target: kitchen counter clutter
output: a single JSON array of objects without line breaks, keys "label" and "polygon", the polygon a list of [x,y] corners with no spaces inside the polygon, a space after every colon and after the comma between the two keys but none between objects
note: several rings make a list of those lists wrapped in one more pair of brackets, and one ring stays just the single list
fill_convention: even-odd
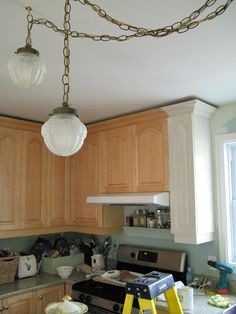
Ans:
[{"label": "kitchen counter clutter", "polygon": [[[208,300],[210,299],[210,296],[205,296],[195,295],[193,301],[194,299],[194,305],[193,312],[190,314],[222,314],[225,309],[213,306],[208,304]],[[157,304],[157,308],[162,310],[167,311],[167,307],[166,302],[160,301],[158,301]],[[234,295],[227,295],[226,297],[231,299],[233,303],[236,303],[236,296]]]},{"label": "kitchen counter clutter", "polygon": [[[62,280],[59,276],[43,273],[41,273],[33,277],[22,279],[18,279],[13,283],[6,284],[4,285],[0,285],[0,300],[25,293],[29,293],[33,291],[50,287],[66,283],[67,284],[73,284],[85,280],[85,275],[81,272],[73,272],[71,276],[67,280]],[[217,314],[222,313],[223,309],[212,306],[208,304],[209,296],[194,296],[194,310],[193,314]],[[157,301],[157,308],[162,310],[167,311],[166,303],[162,301]],[[228,296],[235,304],[236,300],[236,295],[228,295]]]}]

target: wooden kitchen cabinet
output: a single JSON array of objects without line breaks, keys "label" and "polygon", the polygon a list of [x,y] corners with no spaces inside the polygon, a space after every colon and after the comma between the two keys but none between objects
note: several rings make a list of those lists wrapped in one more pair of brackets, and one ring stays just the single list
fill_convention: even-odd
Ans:
[{"label": "wooden kitchen cabinet", "polygon": [[170,163],[169,162],[170,174],[171,232],[174,234],[174,241],[182,243],[195,244],[203,243],[213,240],[214,227],[213,204],[212,170],[211,143],[209,120],[216,108],[197,100],[195,100],[164,107],[168,115],[169,141]]},{"label": "wooden kitchen cabinet", "polygon": [[23,140],[23,144],[22,146],[23,152],[21,160],[22,167],[21,186],[21,207],[22,223],[24,228],[30,228],[41,227],[46,226],[47,220],[46,221],[47,213],[47,194],[46,196],[47,188],[46,182],[48,169],[47,166],[47,151],[45,146],[41,135],[37,132],[24,131],[22,132]]},{"label": "wooden kitchen cabinet", "polygon": [[168,130],[166,113],[159,109],[156,109],[140,113],[109,120],[101,123],[97,125],[98,130],[104,128],[101,132],[101,136],[102,184],[102,193],[153,192],[168,191]]},{"label": "wooden kitchen cabinet", "polygon": [[132,192],[134,189],[133,164],[133,130],[132,126],[124,126],[101,132],[101,136],[102,172],[101,181],[102,179],[102,193],[121,193]]},{"label": "wooden kitchen cabinet", "polygon": [[0,201],[1,205],[0,218],[0,238],[7,237],[47,233],[53,233],[62,231],[66,231],[66,215],[65,211],[66,195],[66,167],[65,158],[54,155],[49,152],[44,143],[40,132],[41,124],[27,121],[4,117],[0,117]]},{"label": "wooden kitchen cabinet", "polygon": [[56,226],[66,226],[66,195],[67,191],[66,180],[66,158],[59,156],[53,154],[47,150],[48,160],[47,184],[47,199],[48,225],[53,227]]},{"label": "wooden kitchen cabinet", "polygon": [[[2,300],[3,313],[8,314],[24,313],[25,314],[36,314],[36,297],[35,292],[28,292],[30,293],[26,293],[10,297]],[[42,312],[37,312],[40,313]],[[42,314],[44,313],[43,311]]]},{"label": "wooden kitchen cabinet", "polygon": [[60,302],[62,298],[64,295],[64,284],[59,284],[61,285],[57,285],[50,287],[48,287],[43,289],[37,290],[36,295],[36,307],[37,309],[36,314],[45,314],[45,309],[49,303],[56,302]]},{"label": "wooden kitchen cabinet", "polygon": [[119,207],[116,207],[109,209],[105,206],[94,204],[87,204],[86,201],[87,196],[99,194],[100,188],[100,184],[101,172],[99,160],[100,160],[99,137],[99,133],[90,133],[88,127],[88,135],[84,144],[80,151],[76,154],[70,157],[69,162],[69,183],[70,181],[69,192],[70,196],[69,203],[71,218],[68,224],[77,226],[80,232],[100,234],[107,234],[120,231],[123,224],[123,208]]},{"label": "wooden kitchen cabinet", "polygon": [[99,176],[99,166],[98,162],[99,158],[99,154],[98,133],[92,133],[88,134],[85,142],[80,151],[74,155],[70,157],[69,175],[70,185],[69,189],[70,197],[70,208],[72,211],[72,219],[71,223],[79,226],[86,227],[98,227],[99,223],[99,211],[101,210],[101,206],[86,203],[86,196],[91,195],[98,194],[99,190],[98,184]]},{"label": "wooden kitchen cabinet", "polygon": [[0,216],[0,230],[13,230],[20,227],[20,201],[21,167],[21,153],[22,139],[20,131],[0,126],[0,201],[1,205]]},{"label": "wooden kitchen cabinet", "polygon": [[168,144],[167,119],[162,117],[160,118],[157,117],[155,120],[142,123],[138,123],[134,125],[134,141],[135,145],[134,150],[134,177],[136,178],[136,182],[134,190],[138,192],[155,192],[168,191],[169,188],[168,183]]}]

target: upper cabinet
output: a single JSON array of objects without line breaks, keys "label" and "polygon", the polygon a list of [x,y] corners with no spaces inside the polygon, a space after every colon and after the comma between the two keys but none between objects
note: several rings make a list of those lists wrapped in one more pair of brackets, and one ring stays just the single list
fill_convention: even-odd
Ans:
[{"label": "upper cabinet", "polygon": [[47,173],[45,177],[47,178],[47,207],[49,215],[47,216],[48,218],[47,225],[54,226],[52,227],[65,226],[66,224],[66,195],[67,197],[66,174],[67,171],[66,166],[66,158],[53,154],[47,150],[48,161],[47,166]]},{"label": "upper cabinet", "polygon": [[166,118],[161,117],[154,120],[142,123],[138,123],[134,125],[134,174],[136,179],[135,182],[135,191],[142,192],[169,191],[168,180],[168,143],[167,122]]},{"label": "upper cabinet", "polygon": [[98,133],[91,133],[88,126],[88,135],[83,146],[79,152],[69,158],[69,196],[69,208],[70,216],[69,225],[76,225],[79,231],[82,232],[98,234],[107,234],[116,232],[120,230],[123,224],[123,208],[118,207],[110,208],[104,207],[100,205],[86,203],[86,197],[89,195],[97,195],[100,191],[101,180],[100,157],[100,147],[99,149],[100,138]]},{"label": "upper cabinet", "polygon": [[174,238],[175,242],[194,244],[204,243],[213,240],[214,225],[213,212],[212,162],[211,153],[211,139],[209,123],[209,119],[216,109],[198,100],[194,100],[162,108],[169,114],[168,122],[169,134],[169,160],[170,182],[171,223],[171,230],[174,234]]},{"label": "upper cabinet", "polygon": [[98,181],[99,177],[98,160],[99,156],[98,143],[98,136],[95,132],[95,134],[88,134],[87,138],[80,151],[70,157],[69,165],[70,199],[69,197],[70,202],[69,207],[70,207],[71,217],[70,223],[73,224],[84,227],[84,226],[91,227],[98,227],[99,221],[99,214],[100,206],[96,205],[86,204],[86,197],[91,194],[98,194]]},{"label": "upper cabinet", "polygon": [[164,191],[168,191],[168,135],[166,113],[159,109],[155,109],[149,111],[118,118],[92,125],[91,127],[100,130],[101,146],[100,144],[101,154],[101,170],[102,168],[101,179],[102,184],[101,193],[109,193],[152,192]]},{"label": "upper cabinet", "polygon": [[2,127],[0,127],[0,201],[1,205],[0,216],[0,230],[7,230],[19,228],[20,224],[20,182],[21,154],[22,139],[20,131]]},{"label": "upper cabinet", "polygon": [[126,126],[122,127],[119,127],[101,132],[101,151],[102,173],[101,177],[102,183],[102,193],[123,193],[130,192],[134,191],[133,164],[134,160],[133,159],[133,130],[132,126]]},{"label": "upper cabinet", "polygon": [[21,207],[22,223],[22,227],[27,228],[41,227],[46,225],[46,219],[47,215],[46,210],[46,200],[47,202],[46,194],[47,188],[46,184],[47,172],[47,153],[46,148],[43,142],[42,136],[38,132],[24,131],[22,133],[23,142],[22,147],[21,169],[22,173],[21,178]]}]

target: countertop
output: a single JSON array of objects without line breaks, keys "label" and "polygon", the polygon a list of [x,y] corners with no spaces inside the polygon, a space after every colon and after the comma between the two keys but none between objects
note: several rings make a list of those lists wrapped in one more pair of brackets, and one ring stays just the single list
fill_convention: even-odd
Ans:
[{"label": "countertop", "polygon": [[[210,296],[203,296],[198,295],[194,296],[194,312],[190,314],[222,314],[223,310],[222,308],[216,307],[208,304],[208,299],[209,301]],[[157,308],[168,311],[167,310],[167,306],[165,302],[160,301],[159,300],[157,304],[158,304]],[[228,296],[223,296],[229,298],[235,303],[236,303],[236,296],[234,295],[226,295]]]},{"label": "countertop", "polygon": [[[72,284],[76,282],[83,281],[85,278],[84,273],[78,272],[73,272],[69,278],[65,280],[61,279],[58,275],[52,275],[45,273],[40,272],[37,276],[21,279],[16,279],[13,283],[0,285],[0,300],[15,295],[31,291],[48,287],[59,284],[68,283]],[[194,310],[193,314],[218,314],[222,313],[222,309],[212,306],[207,303],[210,297],[208,296],[194,296]],[[167,310],[166,302],[158,302],[158,308]],[[226,295],[235,303],[236,303],[236,295]]]},{"label": "countertop", "polygon": [[73,283],[81,281],[85,279],[84,274],[79,272],[73,272],[71,276],[67,279],[66,280],[62,279],[57,275],[53,275],[46,273],[42,272],[35,276],[22,279],[17,279],[13,282],[15,283],[1,284],[0,287],[0,299],[2,299],[15,295],[31,291],[48,287],[59,284],[62,284],[66,282],[74,284]]}]

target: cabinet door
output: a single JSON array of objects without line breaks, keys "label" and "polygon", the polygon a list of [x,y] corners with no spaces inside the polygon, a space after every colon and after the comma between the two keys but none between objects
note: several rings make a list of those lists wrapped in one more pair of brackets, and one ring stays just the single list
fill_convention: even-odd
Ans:
[{"label": "cabinet door", "polygon": [[18,229],[20,225],[20,194],[21,160],[21,149],[22,139],[20,131],[15,130],[2,127],[0,127],[0,201],[1,205],[0,216],[0,230],[5,230]]},{"label": "cabinet door", "polygon": [[37,291],[37,314],[45,314],[45,309],[49,303],[62,301],[61,300],[64,295],[64,285],[62,284],[60,285],[59,285],[42,289],[41,289]]},{"label": "cabinet door", "polygon": [[142,123],[137,124],[134,126],[135,130],[135,139],[134,162],[135,180],[136,178],[135,187],[136,192],[143,192],[168,191],[168,142],[167,123],[167,119],[156,119],[158,120]]},{"label": "cabinet door", "polygon": [[32,292],[31,293],[27,293],[14,296],[3,300],[4,313],[9,314],[23,313],[26,314],[36,314],[36,301],[35,294],[36,293]]},{"label": "cabinet door", "polygon": [[133,130],[131,126],[126,126],[105,131],[101,133],[102,145],[101,144],[102,164],[102,193],[115,193],[132,192],[134,191],[133,180],[133,163],[132,152],[133,148],[132,143],[132,138]]},{"label": "cabinet door", "polygon": [[94,227],[98,227],[99,223],[100,216],[101,210],[101,206],[86,203],[86,197],[90,195],[94,195],[98,194],[98,183],[99,171],[98,160],[99,156],[98,145],[98,134],[93,133],[88,135],[83,146],[79,152],[71,157],[70,158],[70,184],[69,188],[70,194],[70,200],[71,204],[70,208],[73,208],[73,224],[80,226]]},{"label": "cabinet door", "polygon": [[48,200],[47,205],[49,216],[49,222],[48,222],[50,226],[65,226],[66,222],[65,211],[66,195],[65,197],[66,191],[66,167],[65,158],[60,156],[55,155],[49,152],[48,153]]},{"label": "cabinet door", "polygon": [[47,171],[47,159],[46,148],[43,142],[42,136],[38,133],[25,131],[27,132],[23,132],[23,155],[22,162],[23,174],[21,180],[21,209],[23,220],[23,226],[29,228],[45,226],[46,222],[46,214],[45,210],[46,202],[46,193],[47,185],[46,187]]}]

